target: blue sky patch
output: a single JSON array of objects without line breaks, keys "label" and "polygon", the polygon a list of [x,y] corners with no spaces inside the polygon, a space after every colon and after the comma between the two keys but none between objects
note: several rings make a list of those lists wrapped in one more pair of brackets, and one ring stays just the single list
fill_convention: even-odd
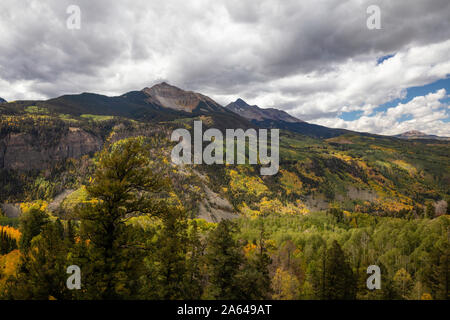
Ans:
[{"label": "blue sky patch", "polygon": [[388,54],[390,55],[386,55],[381,57],[377,59],[377,65],[378,65],[391,58],[395,56],[395,54]]},{"label": "blue sky patch", "polygon": [[[448,97],[450,94],[450,74],[445,79],[441,79],[432,83],[422,86],[413,87],[407,88],[407,93],[405,97],[400,99],[395,99],[381,105],[374,109],[372,114],[385,111],[388,109],[396,106],[400,103],[404,104],[410,101],[414,98],[418,96],[424,96],[430,93],[436,92],[441,89],[445,89],[448,96],[440,101],[445,104],[450,104],[450,97]],[[359,119],[363,113],[362,111],[353,111],[351,112],[343,112],[339,117],[346,121],[351,121]],[[401,122],[412,119],[412,116],[404,116],[398,120]],[[445,122],[450,122],[450,116],[443,120]],[[388,56],[384,56],[385,59],[382,61],[389,59]]]}]

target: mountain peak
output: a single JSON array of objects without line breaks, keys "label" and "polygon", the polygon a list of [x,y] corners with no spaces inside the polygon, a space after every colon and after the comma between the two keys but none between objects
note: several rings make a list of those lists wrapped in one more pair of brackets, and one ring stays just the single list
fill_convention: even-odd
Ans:
[{"label": "mountain peak", "polygon": [[411,130],[406,132],[405,132],[401,135],[422,135],[422,136],[426,135],[426,134],[420,131],[416,130]]},{"label": "mountain peak", "polygon": [[181,89],[169,84],[170,83],[168,83],[164,81],[156,84],[155,84],[151,87],[147,87],[144,89],[160,88],[173,88],[181,90]]},{"label": "mountain peak", "polygon": [[442,137],[435,135],[427,134],[417,130],[412,130],[405,132],[394,136],[401,139],[430,139],[445,140],[449,140],[450,138],[446,137]]},{"label": "mountain peak", "polygon": [[239,98],[234,102],[237,105],[244,107],[249,107],[249,106],[243,99]]},{"label": "mountain peak", "polygon": [[428,135],[420,131],[416,130],[409,130],[411,131],[404,132],[400,134],[396,135],[399,137],[412,137],[410,138],[417,137],[424,137]]},{"label": "mountain peak", "polygon": [[0,103],[8,102],[6,100],[0,97]]},{"label": "mountain peak", "polygon": [[159,82],[161,83],[154,84],[154,85],[150,87],[145,87],[144,89],[140,90],[145,93],[146,91],[153,90],[174,90],[185,91],[166,82]]},{"label": "mountain peak", "polygon": [[186,91],[165,82],[162,82],[149,88],[147,87],[142,90],[143,93],[148,96],[147,101],[164,107],[180,111],[191,112],[198,108],[202,109],[204,111],[209,111],[223,109],[220,105],[210,98],[199,93],[191,91]]},{"label": "mountain peak", "polygon": [[289,122],[293,123],[302,121],[290,115],[285,111],[272,108],[267,109],[263,109],[255,105],[250,105],[239,97],[236,101],[231,103],[226,106],[226,108],[240,115],[249,120],[263,121],[264,120],[273,120]]}]

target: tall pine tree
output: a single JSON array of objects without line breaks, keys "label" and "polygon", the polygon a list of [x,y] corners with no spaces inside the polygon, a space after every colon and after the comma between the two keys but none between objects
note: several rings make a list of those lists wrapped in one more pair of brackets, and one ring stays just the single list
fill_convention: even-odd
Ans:
[{"label": "tall pine tree", "polygon": [[323,289],[323,299],[330,300],[344,300],[355,299],[356,295],[356,280],[352,270],[346,259],[345,254],[336,240],[334,240],[331,246],[327,251],[326,255],[325,264]]},{"label": "tall pine tree", "polygon": [[229,220],[223,220],[217,225],[216,229],[211,232],[208,238],[208,246],[206,258],[208,269],[208,274],[209,280],[208,291],[210,298],[227,300],[232,299],[244,299],[241,284],[238,277],[243,260],[242,248],[239,244],[233,237],[237,232],[237,224]]},{"label": "tall pine tree", "polygon": [[149,154],[142,137],[125,139],[105,147],[100,156],[92,183],[86,188],[91,201],[80,209],[79,216],[81,220],[81,246],[88,255],[88,259],[79,258],[84,264],[79,266],[84,270],[86,286],[86,297],[107,299],[130,298],[136,293],[133,285],[133,276],[141,264],[142,253],[139,249],[128,244],[130,229],[125,222],[131,217],[145,214],[150,215],[158,215],[163,211],[160,202],[155,200],[157,193],[164,191],[167,185],[166,180],[154,173],[150,166]]}]

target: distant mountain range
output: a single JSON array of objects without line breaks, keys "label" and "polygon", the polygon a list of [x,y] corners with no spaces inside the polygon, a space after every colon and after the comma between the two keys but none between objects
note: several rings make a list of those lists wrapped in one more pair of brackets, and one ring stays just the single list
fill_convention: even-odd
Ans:
[{"label": "distant mountain range", "polygon": [[450,137],[442,137],[435,135],[429,135],[422,132],[415,130],[411,130],[413,131],[409,131],[393,136],[402,139],[412,140],[413,139],[427,139],[446,140],[450,140]]},{"label": "distant mountain range", "polygon": [[308,123],[290,115],[287,112],[273,108],[263,109],[255,105],[250,105],[241,99],[237,99],[236,101],[227,105],[226,108],[247,119],[257,126],[265,128],[276,128],[290,131],[317,138],[332,138],[350,132],[350,131],[342,129],[336,129]]},{"label": "distant mountain range", "polygon": [[117,116],[146,121],[169,121],[182,118],[189,118],[204,115],[209,115],[215,117],[218,128],[235,127],[247,128],[251,125],[248,120],[223,107],[210,98],[199,93],[182,90],[163,82],[150,88],[145,88],[139,91],[132,91],[119,96],[111,97],[93,93],[86,93],[62,96],[44,101],[38,100],[16,101],[0,107],[0,112],[23,112],[30,106],[35,106],[40,109],[46,110],[51,113],[69,114],[79,116],[85,114]]},{"label": "distant mountain range", "polygon": [[[111,97],[93,93],[86,93],[62,96],[44,101],[38,100],[16,101],[0,106],[0,112],[6,112],[10,113],[23,112],[31,106],[53,113],[68,114],[79,116],[85,114],[116,116],[148,121],[169,121],[182,118],[188,118],[200,116],[212,116],[216,127],[221,128],[246,128],[255,126],[265,128],[277,128],[317,138],[333,138],[353,131],[341,129],[330,128],[305,122],[291,115],[284,111],[273,108],[263,109],[256,105],[251,105],[240,98],[224,107],[209,97],[200,93],[180,89],[165,82],[137,91],[131,91],[120,96]],[[394,136],[395,138],[406,139],[427,139],[450,140],[450,138],[428,135],[418,131],[410,131]],[[367,133],[357,133],[366,136],[375,136]],[[0,103],[7,102],[0,98]]]},{"label": "distant mountain range", "polygon": [[79,116],[85,114],[118,116],[147,121],[169,121],[182,118],[190,118],[200,116],[211,116],[214,121],[214,126],[220,129],[229,128],[247,128],[251,127],[276,128],[288,130],[308,136],[319,138],[332,138],[351,131],[346,130],[329,128],[305,122],[290,115],[284,111],[271,108],[263,109],[257,106],[252,106],[240,99],[224,107],[205,95],[195,92],[182,90],[165,82],[137,91],[132,91],[119,96],[111,97],[93,93],[86,93],[62,96],[44,101],[37,100],[15,101],[0,107],[0,111],[11,113],[24,112],[31,106],[35,106],[40,110],[46,110],[51,113],[67,114]]}]

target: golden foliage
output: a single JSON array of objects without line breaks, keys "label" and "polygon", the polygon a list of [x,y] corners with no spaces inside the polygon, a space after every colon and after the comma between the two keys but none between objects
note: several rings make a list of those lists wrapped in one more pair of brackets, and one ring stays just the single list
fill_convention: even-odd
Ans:
[{"label": "golden foliage", "polygon": [[20,238],[21,234],[19,230],[9,226],[0,226],[0,233],[5,232],[10,237],[16,240],[17,242]]},{"label": "golden foliage", "polygon": [[248,258],[254,254],[257,248],[256,244],[252,243],[248,243],[243,249],[244,255]]},{"label": "golden foliage", "polygon": [[421,297],[421,300],[432,300],[432,298],[431,294],[427,293],[423,293]]},{"label": "golden foliage", "polygon": [[20,255],[21,257],[20,251],[16,249],[3,256],[0,256],[0,291],[4,290],[5,283],[7,279],[11,276],[15,275],[18,266],[20,261]]},{"label": "golden foliage", "polygon": [[268,189],[259,176],[250,176],[239,172],[235,170],[229,170],[228,175],[229,173],[230,179],[230,187],[231,191],[235,194],[240,193],[250,194],[258,197],[268,192]]},{"label": "golden foliage", "polygon": [[46,211],[47,209],[48,204],[47,202],[42,200],[37,200],[39,201],[29,202],[24,202],[20,204],[20,208],[23,213],[27,212],[31,209],[36,209],[42,211]]},{"label": "golden foliage", "polygon": [[298,280],[295,276],[284,270],[279,267],[276,271],[274,276],[272,280],[272,284],[273,294],[272,298],[276,300],[292,300],[297,299],[299,294],[300,284]]},{"label": "golden foliage", "polygon": [[295,173],[290,172],[285,170],[280,170],[282,176],[281,176],[280,180],[282,184],[282,188],[285,189],[285,190],[288,195],[292,193],[299,194],[303,193],[302,192],[303,187],[302,182]]}]

